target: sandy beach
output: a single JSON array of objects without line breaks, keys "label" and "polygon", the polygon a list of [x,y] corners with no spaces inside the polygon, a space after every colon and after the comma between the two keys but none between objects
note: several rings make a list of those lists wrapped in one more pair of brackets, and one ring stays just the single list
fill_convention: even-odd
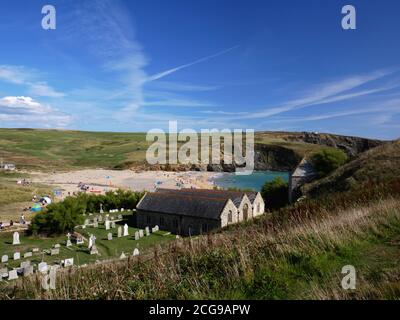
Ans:
[{"label": "sandy beach", "polygon": [[54,186],[54,188],[62,188],[62,197],[81,191],[77,184],[83,183],[89,187],[88,192],[97,194],[101,194],[107,191],[121,188],[136,191],[154,191],[156,187],[161,188],[169,188],[176,189],[181,187],[186,188],[202,188],[209,189],[213,187],[213,183],[210,179],[216,174],[212,172],[177,172],[155,171],[142,171],[138,172],[130,170],[123,170],[119,171],[99,169],[89,169],[59,173],[37,173],[32,176],[32,181],[38,183]]}]

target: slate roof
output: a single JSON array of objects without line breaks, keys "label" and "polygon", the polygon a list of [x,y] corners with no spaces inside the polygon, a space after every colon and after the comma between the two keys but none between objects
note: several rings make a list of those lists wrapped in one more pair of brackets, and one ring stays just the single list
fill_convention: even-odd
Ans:
[{"label": "slate roof", "polygon": [[222,212],[228,200],[232,200],[237,208],[240,204],[245,193],[246,194],[254,200],[257,193],[234,191],[217,190],[195,189],[182,189],[178,190],[170,189],[159,189],[153,193],[147,193],[138,205],[137,210],[155,212],[169,214],[176,214],[211,219],[219,219]]}]

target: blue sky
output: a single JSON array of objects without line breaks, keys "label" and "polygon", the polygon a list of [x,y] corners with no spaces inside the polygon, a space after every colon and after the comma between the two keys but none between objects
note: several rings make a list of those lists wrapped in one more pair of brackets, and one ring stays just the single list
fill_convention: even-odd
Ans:
[{"label": "blue sky", "polygon": [[[177,120],[179,129],[239,128],[261,130],[313,131],[389,139],[400,138],[400,44],[398,40],[400,28],[400,1],[370,1],[222,0],[70,1],[2,0],[0,6],[0,127],[58,128],[103,131],[146,131],[153,128],[168,128],[168,120]],[[46,4],[53,4],[57,11],[57,30],[41,29],[41,7]],[[354,5],[357,13],[357,30],[341,29],[341,8],[348,3]]]}]

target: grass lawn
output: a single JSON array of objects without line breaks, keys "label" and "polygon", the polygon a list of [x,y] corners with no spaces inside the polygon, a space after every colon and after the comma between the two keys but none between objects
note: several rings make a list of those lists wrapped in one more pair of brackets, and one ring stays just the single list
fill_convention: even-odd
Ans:
[{"label": "grass lawn", "polygon": [[[146,236],[137,241],[134,238],[135,231],[140,230],[132,227],[128,228],[129,236],[125,237],[117,238],[117,230],[119,226],[123,226],[128,220],[116,222],[116,229],[105,230],[104,224],[99,224],[99,228],[87,227],[85,229],[77,228],[76,231],[88,238],[90,234],[96,235],[96,245],[100,255],[90,255],[87,248],[87,242],[83,245],[78,245],[74,244],[70,247],[65,247],[66,239],[65,235],[48,238],[20,235],[20,239],[21,245],[12,245],[13,233],[0,233],[0,256],[7,254],[9,257],[8,267],[10,268],[19,266],[22,261],[29,260],[33,263],[38,263],[45,261],[51,264],[59,262],[63,259],[70,258],[74,258],[74,264],[79,265],[93,263],[97,260],[105,260],[119,257],[123,251],[127,255],[132,255],[134,249],[137,247],[142,255],[153,246],[157,244],[162,245],[174,239],[175,236],[162,231],[154,233],[147,237]],[[49,250],[56,244],[60,244],[60,254],[56,256],[41,253],[44,250]],[[34,248],[40,248],[40,253],[34,253],[32,258],[23,259],[23,254],[30,251]],[[21,260],[15,261],[12,260],[14,252],[21,252]],[[113,240],[107,240],[107,233],[113,232]],[[0,267],[6,266],[0,263]]]}]

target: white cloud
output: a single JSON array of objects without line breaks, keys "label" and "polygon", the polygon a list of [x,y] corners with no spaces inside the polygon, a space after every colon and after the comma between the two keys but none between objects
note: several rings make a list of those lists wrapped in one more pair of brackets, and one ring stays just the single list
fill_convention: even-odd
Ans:
[{"label": "white cloud", "polygon": [[7,96],[0,99],[0,119],[3,126],[7,126],[7,122],[12,124],[13,127],[16,123],[18,126],[37,127],[64,127],[69,124],[73,117],[62,113],[48,105],[43,104],[30,97],[22,96]]}]

